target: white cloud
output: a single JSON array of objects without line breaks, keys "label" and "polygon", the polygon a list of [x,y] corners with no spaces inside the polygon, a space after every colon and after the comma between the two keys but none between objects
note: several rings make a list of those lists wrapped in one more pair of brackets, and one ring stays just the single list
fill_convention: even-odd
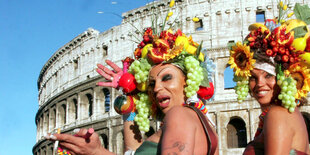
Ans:
[{"label": "white cloud", "polygon": [[116,1],[112,1],[111,4],[117,4],[117,2]]}]

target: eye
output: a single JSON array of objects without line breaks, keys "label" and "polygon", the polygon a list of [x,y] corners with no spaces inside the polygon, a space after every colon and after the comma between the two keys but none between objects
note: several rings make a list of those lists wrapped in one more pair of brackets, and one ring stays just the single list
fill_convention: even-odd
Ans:
[{"label": "eye", "polygon": [[251,76],[249,79],[249,81],[255,81],[256,79],[256,77],[255,76]]},{"label": "eye", "polygon": [[154,87],[155,83],[155,81],[154,80],[150,80],[148,84],[148,87]]},{"label": "eye", "polygon": [[171,79],[172,79],[172,75],[171,74],[167,74],[162,77],[162,81],[167,81]]},{"label": "eye", "polygon": [[273,76],[273,75],[268,73],[265,77],[266,78],[272,78]]}]

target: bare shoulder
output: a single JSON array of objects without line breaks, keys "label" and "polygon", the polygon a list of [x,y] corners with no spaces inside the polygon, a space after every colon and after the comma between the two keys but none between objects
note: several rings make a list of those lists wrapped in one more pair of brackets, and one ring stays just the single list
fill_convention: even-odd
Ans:
[{"label": "bare shoulder", "polygon": [[279,127],[281,126],[286,128],[287,130],[289,126],[290,127],[294,128],[297,124],[296,124],[300,118],[299,112],[297,107],[293,113],[290,113],[287,109],[281,106],[272,106],[269,111],[265,117],[265,122],[270,126],[276,127],[275,126]]},{"label": "bare shoulder", "polygon": [[275,119],[279,121],[284,120],[288,121],[288,119],[296,119],[297,116],[298,118],[298,114],[299,112],[297,108],[296,108],[294,112],[290,113],[287,109],[281,106],[272,106],[266,116],[266,119],[273,120]]},{"label": "bare shoulder", "polygon": [[188,122],[195,123],[193,122],[196,118],[198,121],[198,117],[196,117],[196,114],[192,109],[181,106],[176,106],[172,108],[166,113],[165,119],[164,117],[164,122],[177,122],[188,123]]}]

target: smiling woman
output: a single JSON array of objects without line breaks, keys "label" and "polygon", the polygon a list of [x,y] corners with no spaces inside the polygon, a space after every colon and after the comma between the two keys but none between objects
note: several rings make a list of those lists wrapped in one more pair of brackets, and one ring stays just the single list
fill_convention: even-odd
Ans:
[{"label": "smiling woman", "polygon": [[[239,42],[231,48],[229,63],[236,73],[234,79],[237,83],[235,89],[238,96],[238,101],[241,102],[249,91],[251,95],[260,105],[262,113],[259,117],[259,125],[253,141],[248,144],[244,152],[245,155],[260,154],[310,154],[309,147],[309,143],[307,129],[302,115],[298,107],[305,103],[308,91],[309,71],[309,65],[303,56],[304,49],[295,50],[300,47],[295,46],[300,43],[300,38],[309,38],[307,29],[297,23],[302,23],[301,19],[284,21],[283,12],[287,6],[280,2],[278,6],[280,14],[277,18],[279,21],[271,19],[266,20],[265,25],[258,23],[253,24],[249,26],[250,33],[245,39],[243,43]],[[300,9],[296,6],[294,10]],[[277,25],[275,23],[283,23]],[[304,31],[300,31],[299,27]]]}]

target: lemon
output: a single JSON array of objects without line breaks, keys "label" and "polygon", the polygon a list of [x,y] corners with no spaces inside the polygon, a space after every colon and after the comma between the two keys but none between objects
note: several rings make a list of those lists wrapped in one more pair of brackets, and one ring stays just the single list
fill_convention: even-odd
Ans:
[{"label": "lemon", "polygon": [[148,49],[154,46],[152,44],[148,44],[144,46],[141,53],[141,57],[144,58],[145,58],[148,52]]},{"label": "lemon", "polygon": [[302,54],[299,56],[303,61],[305,64],[310,65],[310,53],[306,52],[307,53]]},{"label": "lemon", "polygon": [[291,46],[293,46],[295,48],[294,52],[299,51],[304,51],[306,47],[307,39],[305,38],[297,38],[296,40],[295,38]]},{"label": "lemon", "polygon": [[146,91],[147,86],[146,82],[142,82],[144,83],[141,83],[137,85],[137,89],[142,92]]}]

